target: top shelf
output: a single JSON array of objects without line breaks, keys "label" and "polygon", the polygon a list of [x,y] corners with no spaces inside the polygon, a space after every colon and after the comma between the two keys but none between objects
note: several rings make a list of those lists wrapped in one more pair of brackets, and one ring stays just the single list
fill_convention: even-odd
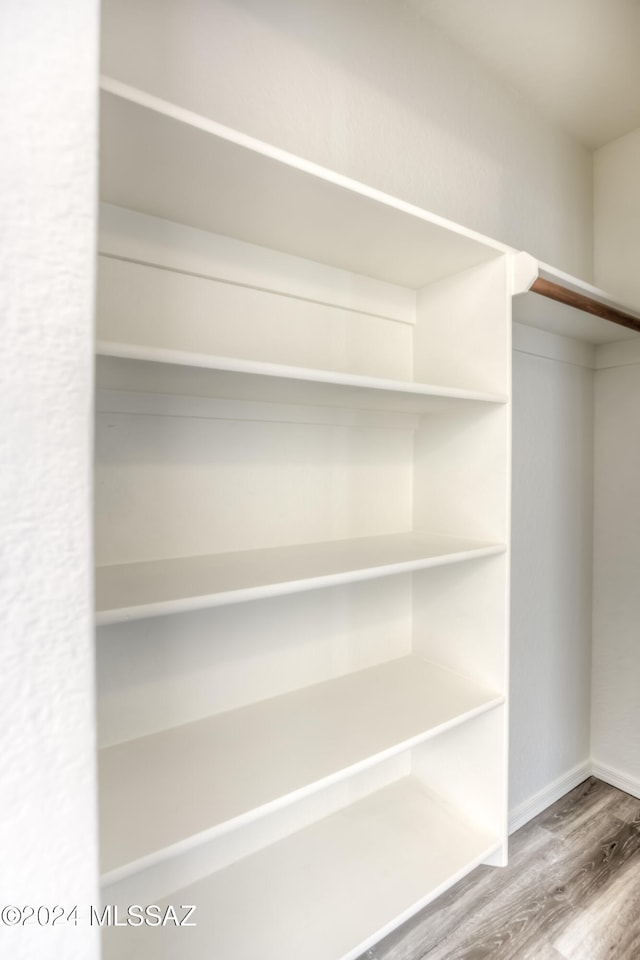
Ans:
[{"label": "top shelf", "polygon": [[640,326],[640,311],[621,304],[605,292],[503,244],[342,175],[226,127],[207,118],[108,77],[101,78],[101,137],[100,190],[103,201],[119,206],[414,289],[504,254],[514,254],[514,321],[596,344],[637,337]]},{"label": "top shelf", "polygon": [[513,319],[521,323],[596,344],[633,338],[640,332],[640,310],[617,301],[613,296],[602,290],[538,260],[524,252],[513,256],[513,290],[514,296]]},{"label": "top shelf", "polygon": [[327,169],[232,130],[203,117],[105,76],[101,82],[101,197],[106,202],[335,266],[353,272],[414,288],[512,251],[509,247]]}]

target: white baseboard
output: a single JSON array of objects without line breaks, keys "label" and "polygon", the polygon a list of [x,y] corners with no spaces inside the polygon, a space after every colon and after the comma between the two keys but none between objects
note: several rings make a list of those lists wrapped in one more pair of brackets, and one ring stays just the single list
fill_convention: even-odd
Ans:
[{"label": "white baseboard", "polygon": [[[595,773],[594,766],[590,759],[576,766],[509,812],[509,834],[513,833],[590,776],[595,775],[615,786],[619,785],[607,779],[604,774]],[[640,782],[636,787],[640,789]],[[598,769],[605,770],[603,766]]]},{"label": "white baseboard", "polygon": [[592,775],[605,782],[639,799],[640,799],[640,779],[631,777],[613,768],[594,760],[592,761],[591,770]]}]

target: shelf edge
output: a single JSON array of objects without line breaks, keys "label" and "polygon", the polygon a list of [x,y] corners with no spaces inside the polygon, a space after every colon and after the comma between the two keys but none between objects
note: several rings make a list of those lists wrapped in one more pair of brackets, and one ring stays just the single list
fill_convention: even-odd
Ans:
[{"label": "shelf edge", "polygon": [[513,248],[454,222],[325,167],[226,126],[204,116],[104,74],[100,78],[100,90],[117,97],[217,137],[358,195],[446,230],[486,248],[497,255],[513,253]]},{"label": "shelf edge", "polygon": [[502,404],[509,402],[506,394],[478,391],[438,385],[345,373],[338,371],[311,368],[197,353],[160,347],[150,347],[111,341],[99,340],[96,344],[97,357],[197,368],[216,372],[300,381],[312,384],[378,391],[382,393],[398,393],[410,397]]},{"label": "shelf edge", "polygon": [[212,594],[161,601],[124,607],[97,610],[95,620],[96,626],[105,626],[152,617],[182,613],[303,592],[315,589],[320,589],[421,570],[501,554],[507,550],[505,544],[493,544],[462,552],[406,561],[301,579],[248,587]]}]

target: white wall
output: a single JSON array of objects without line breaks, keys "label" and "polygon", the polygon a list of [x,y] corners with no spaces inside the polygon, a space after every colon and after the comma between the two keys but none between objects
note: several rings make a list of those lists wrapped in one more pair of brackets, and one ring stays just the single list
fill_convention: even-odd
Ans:
[{"label": "white wall", "polygon": [[[404,5],[390,0],[178,0],[104,0],[102,71],[479,230],[589,280],[592,268],[592,154],[559,131]],[[572,478],[582,474],[591,424],[590,373],[553,360],[541,365],[518,362],[516,366],[514,555],[513,682],[516,691],[511,734],[513,763],[512,806],[544,790],[585,759],[584,725],[589,696],[590,630],[585,611],[585,571],[578,519],[591,516],[591,486],[570,488],[548,459],[563,447]],[[526,549],[534,541],[538,564],[554,566],[556,553],[577,566],[578,611],[569,593],[540,597],[531,583]],[[533,703],[542,704],[555,722],[553,747],[540,710],[528,711]],[[535,493],[544,486],[546,511],[535,510]],[[557,404],[537,405],[551,388]],[[572,677],[567,676],[571,659],[576,663]]]},{"label": "white wall", "polygon": [[514,335],[512,574],[511,725],[510,802],[512,823],[519,825],[589,774],[590,720],[593,422],[593,346],[516,324]]},{"label": "white wall", "polygon": [[[640,509],[637,498],[640,487],[640,448],[638,444],[638,426],[640,422],[640,340],[599,348],[596,374],[595,459],[593,699],[592,729],[593,755],[597,771],[608,780],[640,796],[640,550]],[[636,307],[640,307],[640,176],[640,129],[596,151],[594,158],[594,241],[597,283],[608,287]]]},{"label": "white wall", "polygon": [[638,269],[640,246],[640,128],[594,152],[594,275],[597,284],[630,304],[640,305],[640,273]]},{"label": "white wall", "polygon": [[594,614],[592,751],[597,771],[607,780],[640,796],[640,591],[640,501],[640,446],[637,441],[640,421],[640,341],[635,341],[624,349],[600,351],[599,363],[605,365],[596,374],[595,464],[594,565]]},{"label": "white wall", "polygon": [[[46,0],[5,0],[0,7],[0,247],[2,346],[0,462],[0,674],[3,680],[0,701],[0,850],[1,905],[60,905],[70,910],[76,903],[85,917],[97,896],[94,753],[94,717],[89,504],[90,494],[92,341],[98,4],[89,0],[69,0],[62,6]],[[55,926],[0,927],[0,954],[17,960],[86,959],[99,956],[95,927],[59,923]]]}]

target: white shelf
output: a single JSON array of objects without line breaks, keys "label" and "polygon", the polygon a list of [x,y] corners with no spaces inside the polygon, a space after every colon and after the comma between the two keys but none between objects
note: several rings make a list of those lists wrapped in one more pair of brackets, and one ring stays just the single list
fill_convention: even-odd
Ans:
[{"label": "white shelf", "polygon": [[98,356],[97,383],[98,388],[180,395],[199,396],[298,404],[422,413],[434,412],[454,402],[506,403],[506,395],[329,371],[143,346],[102,341],[96,347]]},{"label": "white shelf", "polygon": [[101,82],[101,196],[104,201],[391,282],[415,288],[509,251],[508,247],[350,179],[244,135],[191,112],[107,77]]},{"label": "white shelf", "polygon": [[110,928],[104,942],[106,960],[193,960],[211,957],[229,960],[339,960],[352,960],[499,848],[499,841],[461,819],[454,810],[431,796],[412,778],[406,778],[169,897],[167,903],[197,905],[194,928]]},{"label": "white shelf", "polygon": [[502,703],[505,698],[437,665],[409,656],[196,722],[104,749],[100,758],[103,868],[108,883],[213,838],[213,837],[404,750]]},{"label": "white shelf", "polygon": [[[640,322],[640,308],[626,304],[607,292],[538,260],[525,252],[520,252],[513,259],[514,284],[513,321],[576,339],[596,344],[638,338],[638,332],[596,314],[600,311],[614,315],[622,313],[628,320]],[[538,281],[559,289],[566,300],[559,302],[547,295],[531,291]]]},{"label": "white shelf", "polygon": [[100,625],[259,599],[413,571],[505,552],[503,545],[423,533],[403,533],[264,549],[102,566],[96,569],[96,623]]}]

